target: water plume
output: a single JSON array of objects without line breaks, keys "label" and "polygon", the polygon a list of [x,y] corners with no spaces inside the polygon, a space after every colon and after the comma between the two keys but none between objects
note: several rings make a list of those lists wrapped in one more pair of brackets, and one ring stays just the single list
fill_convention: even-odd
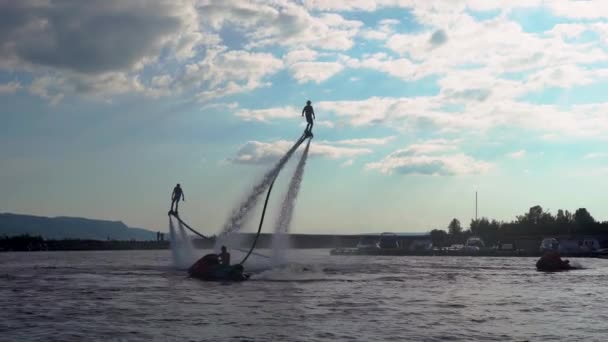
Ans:
[{"label": "water plume", "polygon": [[177,229],[176,228],[172,218],[169,218],[170,245],[173,263],[176,268],[185,269],[191,266],[196,257],[192,241],[187,234],[180,222]]},{"label": "water plume", "polygon": [[217,238],[215,246],[216,249],[227,241],[226,236],[231,233],[238,232],[249,217],[251,212],[255,207],[259,199],[261,194],[265,192],[287,162],[304,140],[301,137],[286,153],[263,177],[253,188],[251,192],[247,196],[233,211],[225,223],[221,232]]},{"label": "water plume", "polygon": [[292,219],[296,201],[300,188],[309,151],[310,143],[310,139],[308,142],[297,165],[282,203],[280,214],[275,227],[272,243],[272,247],[273,251],[272,256],[272,261],[275,266],[284,264],[286,261],[286,252],[289,247],[288,233]]}]

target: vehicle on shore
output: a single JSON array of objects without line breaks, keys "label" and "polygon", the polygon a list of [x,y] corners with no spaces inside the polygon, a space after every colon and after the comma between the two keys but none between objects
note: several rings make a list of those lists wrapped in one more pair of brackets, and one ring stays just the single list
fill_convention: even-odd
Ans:
[{"label": "vehicle on shore", "polygon": [[545,238],[541,241],[540,248],[540,252],[542,253],[552,251],[559,251],[559,248],[560,244],[558,240],[554,238]]},{"label": "vehicle on shore", "polygon": [[375,236],[362,236],[359,240],[356,246],[356,249],[360,251],[364,251],[373,250],[380,248],[379,245],[379,241],[377,237]]}]

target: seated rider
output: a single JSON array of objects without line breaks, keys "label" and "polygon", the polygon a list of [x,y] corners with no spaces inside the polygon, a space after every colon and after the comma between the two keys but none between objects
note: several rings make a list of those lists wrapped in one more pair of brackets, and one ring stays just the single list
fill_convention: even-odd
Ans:
[{"label": "seated rider", "polygon": [[221,253],[217,256],[221,259],[219,261],[220,265],[226,266],[230,266],[230,253],[227,252],[227,248],[224,246],[221,247]]},{"label": "seated rider", "polygon": [[[182,189],[180,185],[181,184],[177,184],[173,190],[171,207],[169,213],[169,214],[173,213],[177,214],[178,212],[178,203],[181,198],[184,202],[185,201],[185,197]],[[173,208],[175,204],[175,211]]]},{"label": "seated rider", "polygon": [[302,112],[302,116],[306,115],[307,125],[305,131],[308,135],[312,136],[313,119],[314,120],[315,119],[315,115],[313,107],[311,106],[311,102],[312,101],[308,100],[305,107],[303,108]]}]

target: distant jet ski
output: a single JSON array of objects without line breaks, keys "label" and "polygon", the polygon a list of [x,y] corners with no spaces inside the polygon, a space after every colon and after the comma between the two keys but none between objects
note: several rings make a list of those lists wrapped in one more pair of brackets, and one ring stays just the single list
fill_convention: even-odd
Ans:
[{"label": "distant jet ski", "polygon": [[244,269],[241,264],[229,265],[221,265],[219,262],[218,255],[214,254],[207,254],[200,259],[189,268],[188,272],[191,277],[207,281],[244,281],[248,279],[250,275],[244,273]]},{"label": "distant jet ski", "polygon": [[552,252],[547,252],[537,261],[536,265],[537,271],[550,272],[554,272],[572,270],[577,268],[570,265],[569,260],[562,260],[558,253],[551,251]]}]

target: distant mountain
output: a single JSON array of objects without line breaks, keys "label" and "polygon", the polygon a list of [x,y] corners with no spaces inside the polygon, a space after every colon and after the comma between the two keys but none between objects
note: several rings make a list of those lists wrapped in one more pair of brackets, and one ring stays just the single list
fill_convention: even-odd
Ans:
[{"label": "distant mountain", "polygon": [[6,213],[0,213],[0,236],[6,235],[11,236],[24,234],[39,235],[46,239],[64,239],[119,240],[156,240],[156,232],[140,228],[131,228],[119,221],[110,221],[68,217],[43,217],[37,216]]}]

